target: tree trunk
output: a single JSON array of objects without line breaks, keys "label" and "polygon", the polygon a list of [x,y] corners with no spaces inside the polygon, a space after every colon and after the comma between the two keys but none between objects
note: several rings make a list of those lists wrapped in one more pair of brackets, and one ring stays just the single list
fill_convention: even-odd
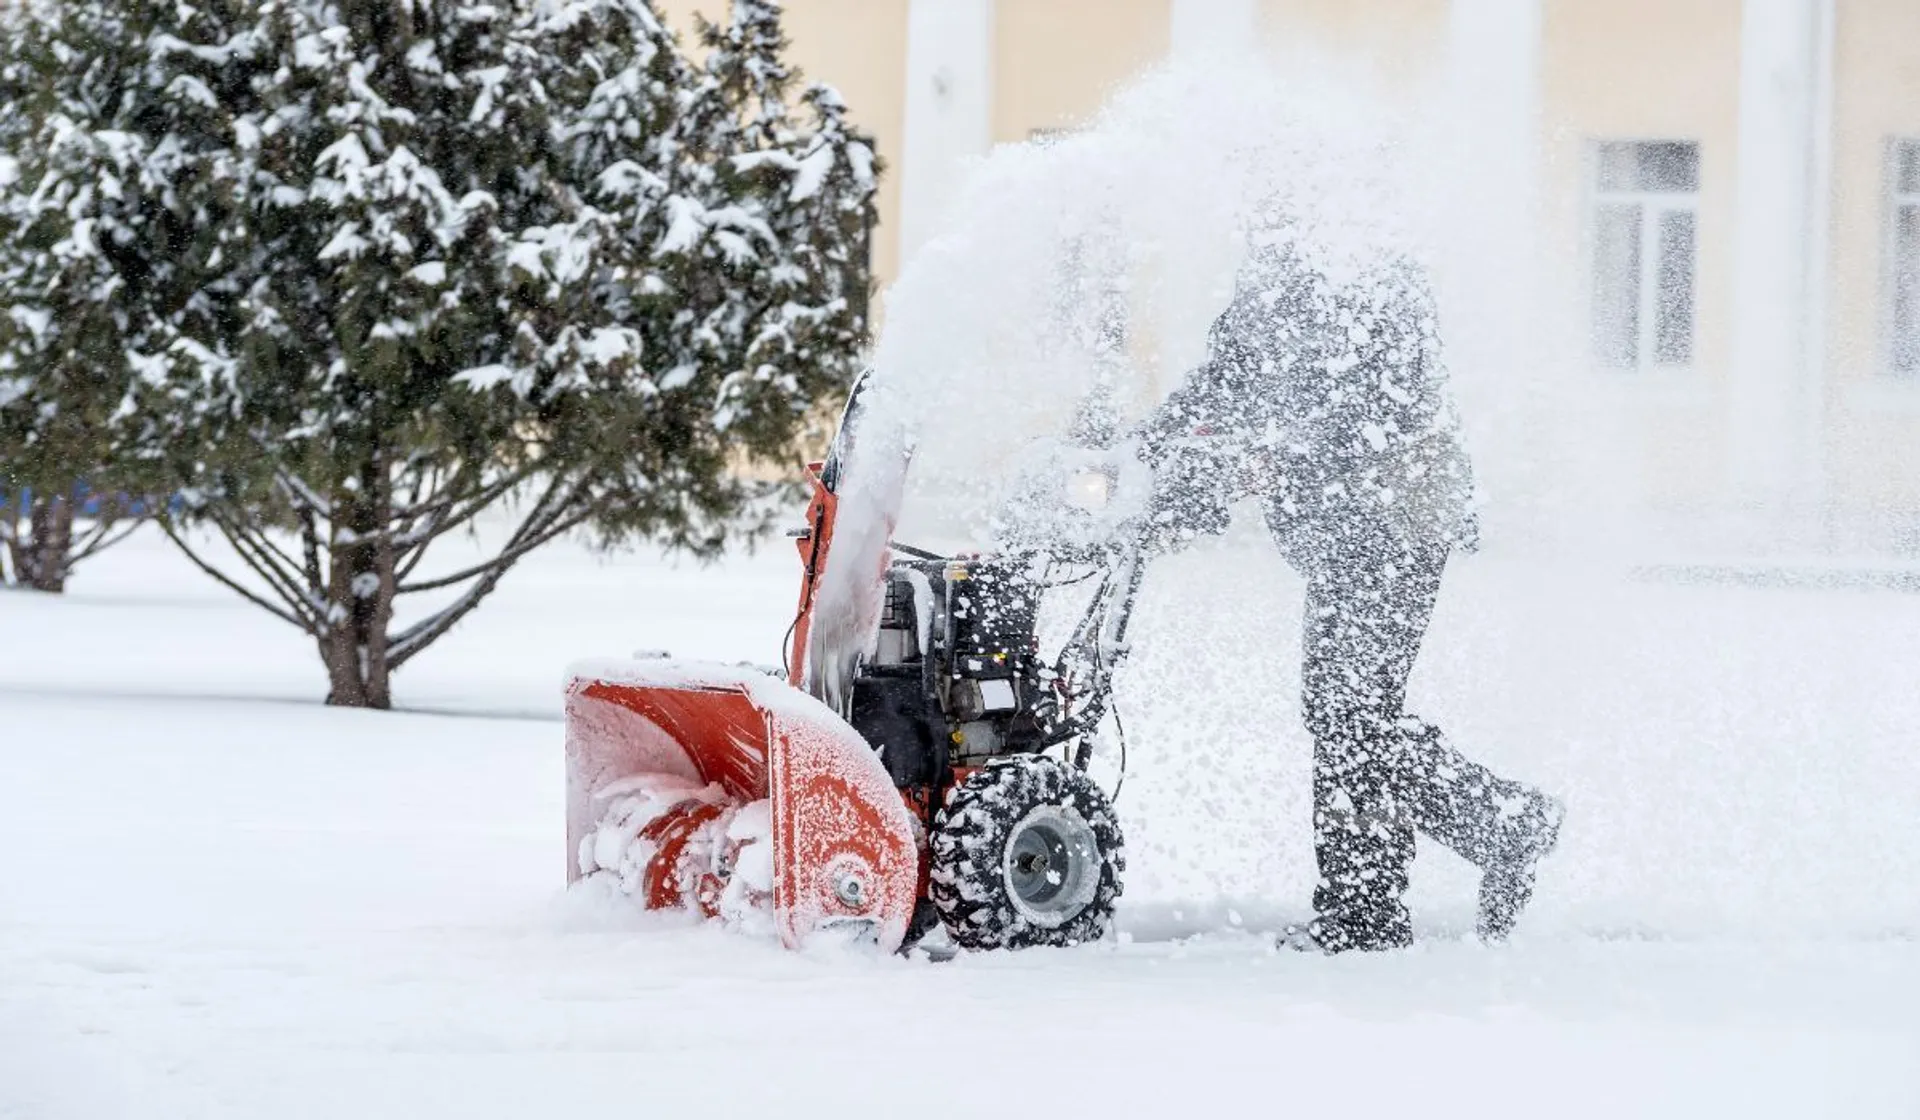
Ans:
[{"label": "tree trunk", "polygon": [[6,526],[10,531],[4,534],[4,556],[0,558],[0,586],[23,584],[26,579],[28,540],[18,533],[17,522],[12,511],[0,515],[9,519]]},{"label": "tree trunk", "polygon": [[73,520],[73,504],[65,495],[33,499],[30,517],[30,537],[25,549],[23,570],[19,573],[26,586],[42,592],[62,593],[67,575],[72,542]]},{"label": "tree trunk", "polygon": [[[390,537],[390,499],[382,477],[370,477],[360,491],[338,495],[335,499],[334,539],[330,543],[330,574],[328,598],[333,615],[326,632],[319,638],[320,653],[329,673],[328,705],[385,709],[391,706],[390,675],[386,649],[396,587],[394,551]],[[368,471],[369,475],[384,475],[384,471]]]}]

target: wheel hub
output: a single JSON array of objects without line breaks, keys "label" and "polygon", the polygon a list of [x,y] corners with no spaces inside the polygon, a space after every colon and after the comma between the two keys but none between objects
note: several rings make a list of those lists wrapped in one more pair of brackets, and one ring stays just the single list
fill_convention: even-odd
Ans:
[{"label": "wheel hub", "polygon": [[1029,812],[1011,831],[1004,871],[1011,901],[1021,914],[1036,925],[1054,929],[1072,920],[1093,900],[1099,883],[1100,855],[1094,832],[1077,811],[1067,806],[1039,806]]}]

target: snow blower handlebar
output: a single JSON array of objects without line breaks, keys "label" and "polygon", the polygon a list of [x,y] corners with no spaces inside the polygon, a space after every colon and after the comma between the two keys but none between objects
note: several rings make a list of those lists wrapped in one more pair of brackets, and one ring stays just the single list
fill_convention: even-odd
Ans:
[{"label": "snow blower handlebar", "polygon": [[1078,739],[1074,761],[1081,770],[1089,764],[1096,730],[1111,710],[1112,677],[1129,652],[1127,633],[1145,571],[1145,556],[1137,542],[1115,548],[1101,576],[1100,584],[1054,665],[1062,693],[1080,703],[1047,736],[1043,745],[1049,747]]}]

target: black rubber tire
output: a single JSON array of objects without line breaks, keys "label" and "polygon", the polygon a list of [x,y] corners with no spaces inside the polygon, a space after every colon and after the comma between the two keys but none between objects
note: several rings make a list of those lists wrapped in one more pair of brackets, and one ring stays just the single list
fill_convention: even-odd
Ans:
[{"label": "black rubber tire", "polygon": [[917,901],[911,917],[899,951],[903,954],[908,953],[920,944],[923,939],[942,924],[939,912],[930,899],[922,898]]},{"label": "black rubber tire", "polygon": [[[1100,939],[1106,932],[1121,890],[1125,860],[1122,835],[1108,797],[1081,771],[1044,755],[1003,758],[973,773],[953,788],[936,820],[931,839],[929,896],[950,936],[960,948],[977,951],[1080,944]],[[1017,905],[1007,868],[1007,852],[1017,826],[1035,810],[1048,807],[1072,810],[1092,833],[1099,864],[1091,899],[1076,913],[1056,926],[1036,922]]]}]

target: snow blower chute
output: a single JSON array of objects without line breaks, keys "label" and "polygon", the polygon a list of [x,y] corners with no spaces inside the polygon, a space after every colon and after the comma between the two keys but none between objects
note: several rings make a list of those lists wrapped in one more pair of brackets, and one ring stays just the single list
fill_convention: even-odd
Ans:
[{"label": "snow blower chute", "polygon": [[[960,948],[983,949],[1070,944],[1099,938],[1109,924],[1125,860],[1110,800],[1087,774],[1142,570],[1135,543],[1048,547],[988,557],[947,557],[892,541],[905,457],[879,499],[843,507],[839,491],[862,394],[857,387],[829,458],[810,468],[814,493],[798,541],[803,573],[785,680],[751,668],[648,659],[575,665],[566,693],[568,879],[600,876],[651,909],[683,909],[747,926],[768,924],[790,948],[824,933],[868,939],[889,952],[942,925]],[[1057,656],[1042,659],[1036,629],[1046,590],[1070,584],[1088,596]],[[1077,462],[1048,492],[1104,498],[1123,472]]]}]

